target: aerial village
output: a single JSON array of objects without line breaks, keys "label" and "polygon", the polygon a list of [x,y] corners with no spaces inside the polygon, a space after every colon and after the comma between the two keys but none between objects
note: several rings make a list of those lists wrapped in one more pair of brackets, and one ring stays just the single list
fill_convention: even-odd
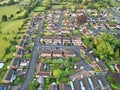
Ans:
[{"label": "aerial village", "polygon": [[[74,12],[71,8],[62,7],[61,9],[51,9],[45,12],[39,13],[41,14],[36,13],[32,16],[29,22],[26,30],[20,41],[16,47],[16,51],[13,55],[14,57],[11,62],[11,64],[7,67],[7,71],[2,81],[1,90],[19,90],[17,89],[24,90],[120,90],[118,89],[113,89],[115,83],[120,83],[120,59],[119,55],[117,57],[117,50],[119,54],[120,49],[118,50],[120,46],[120,7],[113,7],[109,10],[101,7],[101,12],[99,12],[95,9],[81,9],[77,8]],[[0,61],[0,66],[4,64]],[[113,54],[112,52],[111,47],[113,47]],[[108,55],[111,56],[112,57],[108,57]],[[114,53],[115,50],[115,55]]]}]

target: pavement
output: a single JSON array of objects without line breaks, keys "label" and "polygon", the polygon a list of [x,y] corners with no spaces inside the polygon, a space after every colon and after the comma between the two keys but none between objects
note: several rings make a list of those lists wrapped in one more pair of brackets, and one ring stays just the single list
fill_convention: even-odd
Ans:
[{"label": "pavement", "polygon": [[20,90],[27,90],[27,88],[32,79],[33,76],[36,68],[37,57],[38,55],[39,47],[40,41],[39,43],[40,37],[40,30],[42,30],[43,23],[43,19],[39,20],[39,26],[36,37],[34,47],[32,52],[32,56],[30,60],[29,67],[27,73],[25,77],[25,79],[21,86],[20,85]]}]

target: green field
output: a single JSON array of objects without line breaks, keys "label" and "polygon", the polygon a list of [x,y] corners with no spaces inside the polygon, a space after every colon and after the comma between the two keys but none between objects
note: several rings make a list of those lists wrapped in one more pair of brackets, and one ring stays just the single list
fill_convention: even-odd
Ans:
[{"label": "green field", "polygon": [[12,13],[15,17],[17,11],[19,10],[19,6],[15,5],[11,5],[13,6],[4,6],[0,7],[0,21],[3,14],[4,16],[4,14],[7,15],[8,18]]},{"label": "green field", "polygon": [[[22,24],[23,22],[23,18],[22,20],[18,20],[8,21],[1,24],[0,25],[0,29],[2,32],[2,34],[0,34],[1,39],[0,37],[0,44],[1,42],[0,46],[1,50],[0,51],[0,59],[1,59],[5,52],[5,48],[8,47],[9,47],[10,43],[9,42],[10,40],[14,40],[13,39],[16,35],[18,31],[18,26],[19,28]],[[12,53],[11,53],[7,55],[6,58],[11,57]],[[3,38],[8,38],[6,40]]]}]

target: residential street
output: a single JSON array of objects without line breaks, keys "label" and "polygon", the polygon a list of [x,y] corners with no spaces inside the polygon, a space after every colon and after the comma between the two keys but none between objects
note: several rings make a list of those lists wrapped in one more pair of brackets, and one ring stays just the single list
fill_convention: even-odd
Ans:
[{"label": "residential street", "polygon": [[20,90],[27,90],[27,88],[29,84],[32,79],[33,75],[35,71],[36,64],[38,52],[39,48],[38,50],[39,42],[40,38],[39,40],[40,36],[40,31],[42,28],[43,24],[43,20],[41,19],[39,22],[39,27],[37,33],[35,42],[34,47],[32,52],[32,56],[30,60],[29,68],[25,77],[25,79],[20,88]]},{"label": "residential street", "polygon": [[114,17],[119,23],[120,21],[120,16],[116,14],[114,10],[111,8],[109,10]]}]

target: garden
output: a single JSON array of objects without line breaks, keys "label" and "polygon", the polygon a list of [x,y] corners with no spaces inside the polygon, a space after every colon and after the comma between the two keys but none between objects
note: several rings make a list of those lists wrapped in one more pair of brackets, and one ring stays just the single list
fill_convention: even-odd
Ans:
[{"label": "garden", "polygon": [[75,72],[73,69],[73,63],[74,63],[80,59],[77,57],[71,58],[73,57],[65,57],[67,58],[63,60],[62,58],[52,59],[39,58],[41,59],[38,61],[47,63],[50,67],[50,72],[52,73],[51,76],[50,76],[45,79],[45,83],[43,87],[43,90],[47,90],[48,85],[54,82],[58,84],[63,83],[68,83],[66,84],[70,85],[70,82],[69,75],[76,73]]}]

